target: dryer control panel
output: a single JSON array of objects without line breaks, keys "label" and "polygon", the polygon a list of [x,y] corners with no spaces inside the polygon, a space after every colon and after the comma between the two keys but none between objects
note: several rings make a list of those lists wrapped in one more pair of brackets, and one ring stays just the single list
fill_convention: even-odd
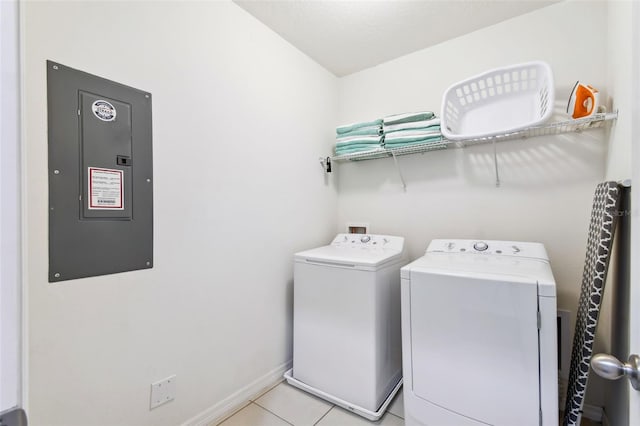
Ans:
[{"label": "dryer control panel", "polygon": [[486,240],[439,239],[431,241],[426,251],[428,253],[432,252],[455,253],[484,254],[522,257],[548,260],[548,256],[543,245],[539,243],[508,241]]},{"label": "dryer control panel", "polygon": [[338,234],[330,245],[337,246],[364,247],[393,249],[402,250],[404,242],[404,238],[402,237],[382,235],[366,234]]}]

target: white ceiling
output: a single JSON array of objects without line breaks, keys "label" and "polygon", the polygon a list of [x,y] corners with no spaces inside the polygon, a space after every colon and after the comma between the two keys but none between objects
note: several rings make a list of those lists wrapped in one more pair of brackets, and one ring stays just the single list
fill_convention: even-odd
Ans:
[{"label": "white ceiling", "polygon": [[380,0],[233,0],[241,7],[280,35],[286,40],[337,76],[344,76],[410,53],[558,2],[558,0]]}]

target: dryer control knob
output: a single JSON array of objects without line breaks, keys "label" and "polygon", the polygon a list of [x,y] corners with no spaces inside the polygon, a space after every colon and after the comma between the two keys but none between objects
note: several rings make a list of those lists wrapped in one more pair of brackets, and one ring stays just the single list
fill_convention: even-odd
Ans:
[{"label": "dryer control knob", "polygon": [[366,243],[370,241],[371,239],[371,237],[367,235],[366,235],[362,237],[361,237],[360,241],[363,243]]},{"label": "dryer control knob", "polygon": [[473,246],[475,250],[479,251],[483,251],[487,250],[488,246],[488,244],[484,242],[475,242]]}]

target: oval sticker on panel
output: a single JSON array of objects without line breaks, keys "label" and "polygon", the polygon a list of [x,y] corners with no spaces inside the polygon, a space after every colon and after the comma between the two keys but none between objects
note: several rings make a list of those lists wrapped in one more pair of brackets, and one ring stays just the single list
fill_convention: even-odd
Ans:
[{"label": "oval sticker on panel", "polygon": [[92,110],[95,116],[99,119],[103,121],[114,121],[116,117],[116,110],[114,106],[110,103],[104,100],[98,100],[92,103]]}]

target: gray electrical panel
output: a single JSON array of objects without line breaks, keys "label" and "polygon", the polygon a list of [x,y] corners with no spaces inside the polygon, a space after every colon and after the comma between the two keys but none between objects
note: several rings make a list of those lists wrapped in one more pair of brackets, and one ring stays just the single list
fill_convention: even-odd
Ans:
[{"label": "gray electrical panel", "polygon": [[153,199],[151,94],[47,60],[48,144],[49,166],[49,282],[53,282],[148,268],[153,268]]}]

